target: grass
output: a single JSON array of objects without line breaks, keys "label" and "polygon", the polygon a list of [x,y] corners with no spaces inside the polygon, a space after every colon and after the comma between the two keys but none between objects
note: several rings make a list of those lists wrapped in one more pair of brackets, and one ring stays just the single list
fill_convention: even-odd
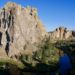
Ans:
[{"label": "grass", "polygon": [[13,65],[15,65],[17,68],[22,69],[24,68],[24,64],[21,62],[20,61],[9,58],[0,58],[0,66],[1,66],[7,63]]}]

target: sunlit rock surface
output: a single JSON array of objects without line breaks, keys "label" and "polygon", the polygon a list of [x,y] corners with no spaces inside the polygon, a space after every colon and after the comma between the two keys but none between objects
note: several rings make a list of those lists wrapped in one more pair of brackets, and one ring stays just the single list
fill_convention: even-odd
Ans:
[{"label": "sunlit rock surface", "polygon": [[51,32],[48,32],[48,36],[52,42],[53,41],[64,40],[68,40],[75,39],[75,31],[68,30],[68,29],[64,27],[60,27],[55,30]]},{"label": "sunlit rock surface", "polygon": [[10,57],[14,57],[15,55],[19,55],[23,53],[29,52],[29,53],[37,50],[37,44],[39,44],[42,40],[44,37],[46,33],[46,31],[38,16],[38,14],[37,9],[29,6],[25,7],[22,7],[22,6],[15,3],[10,2],[8,3],[3,7],[5,8],[1,8],[0,11],[0,43],[1,47],[3,47],[6,52],[6,54]]}]

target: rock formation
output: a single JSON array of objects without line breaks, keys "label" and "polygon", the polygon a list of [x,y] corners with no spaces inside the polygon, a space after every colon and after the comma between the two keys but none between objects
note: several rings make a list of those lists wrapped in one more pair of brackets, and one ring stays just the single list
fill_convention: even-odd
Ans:
[{"label": "rock formation", "polygon": [[58,28],[54,31],[52,32],[48,32],[48,36],[52,42],[53,41],[64,40],[68,40],[75,39],[75,31],[67,30],[68,29],[64,27],[60,27]]},{"label": "rock formation", "polygon": [[6,52],[6,54],[10,57],[15,57],[13,56],[18,55],[22,53],[30,53],[37,50],[37,45],[44,37],[46,33],[45,29],[43,25],[39,19],[38,17],[37,10],[36,8],[28,7],[20,7],[22,6],[15,4],[17,3],[8,2],[10,3],[8,3],[3,7],[5,8],[0,9],[0,46],[4,48]]}]

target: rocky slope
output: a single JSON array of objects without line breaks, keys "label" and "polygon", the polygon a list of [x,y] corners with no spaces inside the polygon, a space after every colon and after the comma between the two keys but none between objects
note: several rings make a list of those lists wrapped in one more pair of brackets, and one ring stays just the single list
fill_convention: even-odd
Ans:
[{"label": "rocky slope", "polygon": [[44,37],[46,33],[45,29],[38,16],[38,13],[36,8],[28,7],[30,6],[26,7],[21,7],[21,5],[16,5],[18,4],[10,2],[8,3],[3,7],[5,8],[0,9],[0,45],[3,49],[4,47],[4,49],[6,53],[9,57],[15,57],[13,56],[18,55],[22,53],[32,53],[32,52],[37,50],[37,44],[41,42]]}]

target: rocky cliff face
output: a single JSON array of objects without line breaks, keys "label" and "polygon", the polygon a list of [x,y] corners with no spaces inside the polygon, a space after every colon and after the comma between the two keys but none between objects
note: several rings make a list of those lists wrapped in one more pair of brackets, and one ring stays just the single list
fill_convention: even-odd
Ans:
[{"label": "rocky cliff face", "polygon": [[28,7],[30,6],[26,7],[21,7],[21,6],[14,3],[8,2],[10,3],[8,3],[3,7],[5,8],[0,9],[0,46],[4,48],[8,56],[9,55],[11,57],[18,54],[23,53],[30,53],[31,51],[35,51],[37,48],[37,46],[36,46],[44,37],[46,33],[45,29],[38,17],[38,13],[36,8]]},{"label": "rocky cliff face", "polygon": [[48,36],[52,42],[53,41],[64,40],[68,40],[75,39],[75,31],[67,30],[67,28],[61,27],[57,28],[55,31],[51,32],[48,32]]}]

